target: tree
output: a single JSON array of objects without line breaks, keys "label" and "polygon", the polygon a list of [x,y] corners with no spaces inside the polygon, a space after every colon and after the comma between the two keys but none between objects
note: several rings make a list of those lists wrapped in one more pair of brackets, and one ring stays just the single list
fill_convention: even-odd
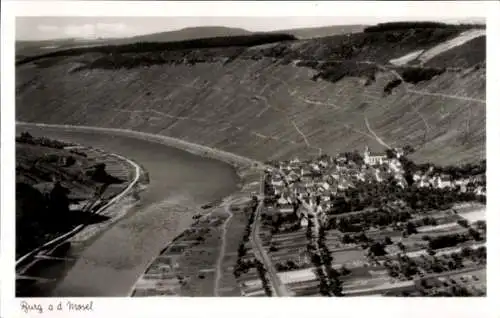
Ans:
[{"label": "tree", "polygon": [[387,254],[387,251],[386,253],[385,249],[384,245],[379,242],[378,242],[371,244],[369,248],[369,254],[375,256],[382,256]]},{"label": "tree", "polygon": [[391,159],[396,158],[396,152],[392,149],[387,149],[385,150],[387,158]]},{"label": "tree", "polygon": [[342,243],[345,244],[355,243],[355,240],[348,234],[346,234],[342,236]]},{"label": "tree", "polygon": [[427,252],[430,256],[434,256],[436,253],[430,246],[427,250]]},{"label": "tree", "polygon": [[476,222],[476,225],[479,230],[486,231],[486,222],[484,220],[480,220]]},{"label": "tree", "polygon": [[409,235],[418,233],[418,232],[414,223],[410,222],[407,222],[406,227],[406,231],[408,234]]},{"label": "tree", "polygon": [[343,264],[340,270],[340,274],[343,276],[347,275],[351,273],[351,270],[350,270],[344,265]]},{"label": "tree", "polygon": [[61,184],[58,180],[54,185],[54,186],[49,195],[49,209],[53,211],[59,215],[66,215],[69,211],[69,197],[68,199],[69,190],[61,185]]},{"label": "tree", "polygon": [[76,159],[72,156],[67,156],[66,159],[65,166],[68,167],[69,167],[75,164],[76,163]]},{"label": "tree", "polygon": [[33,143],[33,136],[28,132],[22,132],[19,139],[21,142],[28,143]]},{"label": "tree", "polygon": [[398,242],[397,245],[400,250],[404,253],[406,249],[406,247],[402,242]]},{"label": "tree", "polygon": [[468,220],[464,219],[459,219],[458,221],[457,219],[457,224],[458,224],[463,227],[466,228],[470,227],[469,226],[469,224]]},{"label": "tree", "polygon": [[290,260],[289,259],[286,263],[287,268],[290,270],[298,269],[299,267],[294,261]]},{"label": "tree", "polygon": [[472,228],[469,228],[468,232],[471,237],[476,241],[481,241],[482,239],[482,237],[480,233],[476,230]]},{"label": "tree", "polygon": [[386,236],[384,240],[385,245],[389,245],[393,244],[393,242],[389,236]]},{"label": "tree", "polygon": [[472,253],[472,249],[469,247],[467,246],[462,248],[460,253],[462,257],[467,258],[465,257],[470,257],[470,256]]},{"label": "tree", "polygon": [[406,145],[403,147],[403,151],[405,155],[408,154],[414,153],[415,151],[415,149],[410,145]]}]

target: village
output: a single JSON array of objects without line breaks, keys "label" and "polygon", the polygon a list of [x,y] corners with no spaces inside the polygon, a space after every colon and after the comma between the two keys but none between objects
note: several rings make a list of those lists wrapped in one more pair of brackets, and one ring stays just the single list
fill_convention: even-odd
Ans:
[{"label": "village", "polygon": [[[367,147],[362,155],[358,152],[341,154],[334,157],[324,155],[312,160],[295,159],[288,161],[270,162],[263,181],[264,203],[257,222],[259,237],[276,273],[278,283],[292,296],[358,296],[373,295],[408,296],[478,296],[486,294],[486,282],[485,163],[460,167],[439,167],[429,164],[416,164],[407,158],[412,150],[410,146],[402,149],[390,149],[383,153],[372,153]],[[270,272],[260,276],[240,265],[242,274],[237,274],[241,288],[246,296],[262,296],[273,292],[269,284]],[[255,255],[246,252],[240,264],[251,262]]]}]

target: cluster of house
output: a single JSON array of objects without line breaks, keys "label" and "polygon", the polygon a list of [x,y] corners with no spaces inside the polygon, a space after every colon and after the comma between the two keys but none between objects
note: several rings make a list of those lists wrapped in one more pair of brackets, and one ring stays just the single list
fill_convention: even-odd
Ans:
[{"label": "cluster of house", "polygon": [[[355,183],[364,182],[383,182],[392,177],[402,189],[407,186],[404,176],[404,170],[399,159],[405,153],[400,149],[394,149],[394,156],[388,157],[386,153],[371,153],[367,147],[363,155],[363,165],[350,161],[344,154],[333,157],[323,156],[314,160],[302,161],[296,158],[289,161],[282,161],[276,164],[276,169],[267,169],[268,180],[272,190],[271,194],[278,198],[275,206],[282,214],[295,213],[302,218],[306,216],[296,204],[297,199],[315,206],[315,210],[321,216],[329,209],[332,201],[338,192],[357,187]],[[451,180],[450,176],[433,174],[431,170],[425,173],[418,173],[414,174],[414,180],[419,187],[455,188],[459,186],[461,191],[468,192],[473,192],[478,195],[485,195],[485,187],[477,184],[484,184],[482,177],[459,180]],[[300,223],[306,225],[306,220]]]},{"label": "cluster of house", "polygon": [[420,171],[414,174],[413,179],[418,187],[432,187],[442,189],[456,189],[463,193],[470,192],[480,196],[486,196],[486,186],[484,186],[486,179],[485,175],[480,175],[467,178],[453,179],[450,175],[444,174],[433,174],[433,169],[432,167],[426,172],[422,172]]},{"label": "cluster of house", "polygon": [[[267,169],[268,182],[271,186],[273,196],[278,197],[275,208],[282,214],[296,213],[301,220],[301,226],[307,226],[307,215],[314,212],[320,221],[326,218],[326,211],[330,209],[331,202],[339,191],[344,191],[350,188],[355,188],[357,182],[381,182],[392,175],[401,187],[405,186],[402,166],[398,159],[402,153],[396,150],[397,157],[389,159],[386,154],[371,154],[367,147],[364,154],[364,166],[349,160],[344,154],[333,157],[323,156],[315,160],[302,161],[296,158],[292,160],[277,162],[276,169]],[[297,200],[315,207],[307,212],[303,207],[296,204]]]}]

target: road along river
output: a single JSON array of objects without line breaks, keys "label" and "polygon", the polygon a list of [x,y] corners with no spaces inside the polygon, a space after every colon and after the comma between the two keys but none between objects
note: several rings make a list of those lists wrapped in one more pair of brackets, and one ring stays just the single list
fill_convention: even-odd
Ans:
[{"label": "road along river", "polygon": [[28,131],[35,136],[43,136],[98,148],[124,156],[142,165],[149,175],[150,182],[147,188],[140,195],[140,201],[131,207],[126,216],[92,239],[74,256],[77,260],[55,287],[39,296],[78,297],[86,297],[127,296],[134,283],[145,270],[150,261],[158,255],[165,245],[192,223],[192,217],[196,211],[196,207],[228,195],[237,189],[239,179],[234,168],[223,162],[197,156],[187,152],[158,143],[110,132],[98,132],[27,126],[17,126],[18,132]]}]

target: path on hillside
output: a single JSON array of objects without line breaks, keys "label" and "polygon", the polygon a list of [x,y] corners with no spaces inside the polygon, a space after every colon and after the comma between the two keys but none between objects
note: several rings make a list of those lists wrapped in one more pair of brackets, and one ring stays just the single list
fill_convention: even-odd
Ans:
[{"label": "path on hillside", "polygon": [[[402,86],[406,93],[410,93],[425,96],[436,96],[444,98],[449,98],[461,100],[466,101],[471,101],[476,102],[485,103],[485,100],[463,96],[454,95],[441,93],[434,93],[426,91],[412,89],[408,87],[408,83],[404,79],[398,72],[383,65],[372,61],[368,61],[357,61],[357,63],[373,65],[384,71],[388,72],[392,74],[398,79],[402,81]],[[424,133],[422,145],[427,141],[427,138],[430,134],[431,128],[428,122],[421,112],[416,108],[412,106],[412,111],[421,119],[425,126],[426,130]],[[316,105],[326,105],[328,106],[339,107],[333,104],[325,103],[316,101],[312,101],[302,98],[301,100],[305,102]],[[327,60],[303,60],[301,61],[318,62],[341,62],[346,61],[341,59],[329,59]],[[381,142],[379,141],[381,140],[377,135],[377,141]],[[290,88],[288,88],[288,89],[290,93]],[[373,134],[373,131],[370,132]]]},{"label": "path on hillside", "polygon": [[[315,105],[321,105],[331,107],[336,109],[340,109],[339,105],[318,101],[313,101],[307,98],[300,96],[296,96],[297,90],[292,90],[289,84],[282,80],[272,76],[273,79],[277,80],[287,87],[288,92],[290,96],[295,97],[304,102]],[[208,120],[204,118],[194,118],[187,116],[175,116],[158,111],[149,109],[141,111],[142,110],[129,110],[117,109],[115,110],[133,113],[144,113],[151,112],[166,117],[181,120],[191,120],[197,122],[208,122]],[[264,102],[265,106],[255,117],[260,118],[267,110],[272,109],[279,112],[286,113],[285,111],[271,104],[266,96],[260,95],[267,89],[266,85],[258,94],[253,96],[253,98]],[[307,148],[318,150],[321,155],[322,151],[322,147],[312,147],[307,137],[303,131],[301,131],[295,121],[287,116],[287,118],[304,141]],[[414,109],[413,110],[423,121],[427,131],[424,136],[424,140],[430,131],[430,128],[428,122],[418,110]],[[404,84],[404,88],[408,91],[414,92],[418,94],[427,95],[440,96],[445,97],[449,95],[410,90]],[[388,145],[370,128],[368,123],[367,127],[375,140],[385,147]],[[175,86],[187,87],[195,89],[202,89],[205,87],[198,87],[192,84],[169,84]],[[277,140],[278,138],[269,137],[257,132],[251,131],[250,133],[260,138]],[[401,76],[396,72],[381,65],[377,65],[384,70],[392,73],[404,82]],[[464,97],[456,96],[454,97],[466,100],[477,100]],[[353,128],[349,127],[352,130],[366,136],[368,135]],[[360,61],[360,63],[367,63],[376,65],[374,62],[368,61]],[[222,91],[219,87],[214,86],[209,88],[212,89]],[[252,99],[252,97],[250,96],[239,95],[245,98]],[[234,127],[240,130],[242,130],[241,127]],[[286,140],[286,142],[293,143],[292,141]],[[365,123],[368,121],[365,115]]]},{"label": "path on hillside", "polygon": [[417,90],[412,89],[408,88],[408,84],[400,74],[395,70],[391,69],[384,65],[369,61],[361,61],[361,63],[365,63],[372,64],[383,70],[392,74],[401,81],[406,92],[420,95],[433,96],[437,96],[445,98],[455,99],[469,101],[473,101],[482,103],[486,103],[486,101],[478,98],[473,98],[466,96],[453,95],[441,93],[432,93],[427,91]]},{"label": "path on hillside", "polygon": [[419,91],[407,88],[407,92],[413,93],[421,95],[432,96],[436,96],[446,98],[451,98],[465,101],[469,101],[482,103],[486,104],[486,100],[475,98],[468,97],[456,95],[452,95],[439,93],[435,93],[424,91]]},{"label": "path on hillside", "polygon": [[[363,135],[375,140],[385,148],[391,148],[370,128],[366,114],[362,114],[357,112],[351,111],[351,113],[365,117],[364,118],[365,124],[370,134],[367,134],[351,127],[350,125],[344,124],[344,128],[345,127],[355,132]],[[304,102],[314,105],[326,106],[337,109],[337,110],[341,109],[339,106],[331,103],[327,103],[318,101],[313,101],[307,98],[298,95],[297,98]],[[272,78],[277,80],[286,86],[289,93],[291,96],[291,89],[289,84],[282,80],[275,77]],[[295,127],[303,137],[307,144],[309,148],[310,147],[309,143],[305,137],[305,135],[301,133],[297,126],[293,123]],[[322,152],[322,148],[317,148],[320,149],[320,153]],[[296,94],[296,90],[294,90],[293,93]],[[335,122],[339,121],[334,120]]]},{"label": "path on hillside", "polygon": [[297,131],[303,138],[304,141],[307,147],[310,147],[310,145],[306,136],[297,126],[294,120],[291,120],[291,122],[294,127]]},{"label": "path on hillside", "polygon": [[452,49],[456,47],[464,44],[474,39],[482,36],[486,36],[486,29],[470,29],[460,33],[459,35],[438,44],[431,48],[426,50],[422,53],[417,58],[422,64],[427,62],[436,56]]},{"label": "path on hillside", "polygon": [[[403,84],[407,85],[408,84],[398,72],[385,65],[372,61],[367,60],[353,61],[348,60],[344,59],[319,59],[315,60],[311,59],[300,59],[296,61],[325,63],[332,62],[342,63],[343,62],[353,62],[359,64],[364,64],[373,65],[379,68],[384,71],[391,73],[401,80]],[[469,96],[463,96],[455,95],[440,93],[433,93],[425,91],[420,90],[408,89],[404,88],[406,92],[420,95],[439,96],[445,98],[455,99],[485,103],[487,102],[482,99],[467,97]],[[423,69],[433,69],[432,67],[418,66],[406,66],[409,67],[413,67]],[[449,69],[460,70],[457,68],[451,68]]]},{"label": "path on hillside", "polygon": [[391,147],[384,142],[372,129],[369,124],[368,118],[367,118],[365,114],[364,121],[365,119],[365,124],[367,128],[370,132],[381,145],[389,149],[392,149],[392,147]]},{"label": "path on hillside", "polygon": [[222,239],[220,247],[220,251],[219,256],[217,260],[216,267],[216,273],[215,277],[214,290],[213,292],[216,297],[219,297],[219,287],[223,269],[221,268],[223,263],[224,255],[225,257],[226,244],[227,238],[226,240],[227,227],[233,216],[231,209],[231,202],[228,202],[224,207],[225,212],[228,214],[228,218],[225,221],[222,227]]},{"label": "path on hillside", "polygon": [[[415,94],[426,96],[435,96],[476,102],[485,103],[485,100],[463,96],[429,92],[420,90],[410,89],[400,74],[394,70],[372,61],[356,61],[356,63],[374,65],[384,71],[389,72],[402,81],[405,92]],[[208,123],[212,122],[205,118],[196,118],[188,116],[175,116],[154,109],[138,110],[133,110],[119,109],[115,108],[114,111],[127,112],[131,114],[142,114],[153,113],[165,117],[180,120],[189,120],[202,123]],[[295,97],[301,101],[308,104],[322,106],[327,106],[338,110],[342,108],[332,103],[319,101],[315,101],[297,94],[297,89],[292,89],[288,83],[274,76],[271,73],[266,75],[280,82],[287,87],[288,92],[291,97]],[[265,107],[257,113],[256,117],[260,118],[264,113],[270,109],[286,114],[286,111],[271,104],[266,96],[263,96],[264,91],[268,89],[268,85],[264,85],[257,95],[247,96],[243,93],[238,96],[252,100],[256,99],[265,103]],[[287,116],[287,119],[303,140],[307,148],[318,150],[321,154],[322,150],[321,147],[314,147],[304,132],[301,130],[293,119]],[[197,79],[188,84],[183,84],[177,83],[173,84],[167,83],[165,85],[195,89],[209,89],[224,92],[224,89],[217,86],[211,86],[205,87],[195,85]],[[424,143],[430,134],[431,128],[425,117],[416,108],[412,107],[412,111],[416,113],[425,125],[426,131],[424,134]],[[258,132],[251,131],[249,132],[259,138],[279,140],[290,143],[296,144],[296,142],[279,138],[266,136]],[[324,62],[343,62],[347,60],[340,59],[310,60],[306,59],[297,61]],[[371,133],[380,144],[386,144],[382,139],[371,131]],[[237,127],[228,122],[229,127],[235,128],[241,131],[246,130],[241,127]],[[157,120],[160,118],[148,116],[148,120]],[[354,131],[366,135],[358,130],[352,129]],[[248,71],[253,64],[247,67]],[[360,115],[366,116],[355,112],[351,112]]]},{"label": "path on hillside", "polygon": [[266,85],[257,96],[256,94],[254,97],[264,102],[266,106],[265,107],[265,108],[260,111],[256,116],[258,118],[265,112],[269,109],[273,109],[279,112],[282,112],[287,119],[292,125],[296,131],[300,134],[305,143],[307,148],[311,149],[315,149],[318,150],[320,156],[321,155],[323,151],[321,147],[315,147],[311,146],[307,137],[300,129],[296,124],[294,120],[283,110],[271,104],[265,96],[261,95],[267,88],[266,89]]},{"label": "path on hillside", "polygon": [[[388,72],[392,74],[398,79],[402,81],[402,86],[406,93],[414,94],[424,96],[436,96],[444,98],[455,99],[459,100],[477,102],[482,103],[486,103],[486,101],[482,99],[468,97],[441,93],[434,93],[426,91],[412,89],[408,87],[408,83],[404,79],[398,72],[388,67],[378,63],[371,61],[365,60],[360,61],[356,61],[356,63],[363,64],[373,65],[384,71]],[[426,128],[426,132],[424,134],[424,140],[422,144],[426,142],[431,130],[430,126],[425,118],[416,108],[412,106],[412,111],[416,113],[423,122]],[[319,60],[304,59],[295,61],[316,62],[320,63],[333,62],[345,62],[345,59],[333,59]],[[324,104],[325,106],[330,104],[325,103],[303,100],[303,101],[318,105]],[[424,66],[419,68],[425,68]]]}]

